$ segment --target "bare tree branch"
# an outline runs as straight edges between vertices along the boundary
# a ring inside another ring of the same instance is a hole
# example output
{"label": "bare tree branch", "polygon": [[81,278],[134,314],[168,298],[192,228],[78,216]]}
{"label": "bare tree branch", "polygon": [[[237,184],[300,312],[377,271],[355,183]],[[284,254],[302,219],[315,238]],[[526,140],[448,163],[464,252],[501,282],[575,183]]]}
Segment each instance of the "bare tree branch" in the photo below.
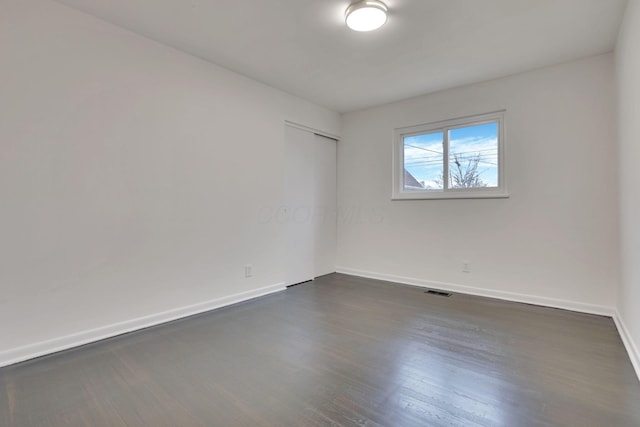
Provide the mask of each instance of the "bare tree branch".
{"label": "bare tree branch", "polygon": [[[480,153],[478,153],[473,157],[467,160],[465,165],[464,160],[461,160],[459,154],[453,152],[453,160],[450,164],[450,188],[469,188],[486,187],[487,183],[483,182],[480,178],[478,170],[478,166],[480,161]],[[452,165],[456,165],[453,168]]]}

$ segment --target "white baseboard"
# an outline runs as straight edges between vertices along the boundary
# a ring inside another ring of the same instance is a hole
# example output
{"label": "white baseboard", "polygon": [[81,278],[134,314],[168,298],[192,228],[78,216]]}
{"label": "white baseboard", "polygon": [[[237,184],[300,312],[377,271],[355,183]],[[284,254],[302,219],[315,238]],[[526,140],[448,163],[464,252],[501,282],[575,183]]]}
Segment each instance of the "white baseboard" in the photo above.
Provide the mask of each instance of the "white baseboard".
{"label": "white baseboard", "polygon": [[609,317],[613,317],[615,313],[615,307],[596,305],[552,298],[481,288],[473,287],[457,284],[406,277],[389,274],[352,269],[345,267],[337,267],[337,272],[345,274],[399,283],[422,287],[438,289],[446,291],[492,298],[510,301],[562,309],[590,314],[600,315]]}
{"label": "white baseboard", "polygon": [[6,366],[76,347],[97,341],[187,317],[273,293],[287,289],[283,282],[275,285],[260,288],[184,307],[174,309],[105,326],[20,347],[0,352],[0,367]]}
{"label": "white baseboard", "polygon": [[639,348],[634,341],[628,330],[624,321],[617,309],[613,318],[620,336],[626,349],[632,364],[634,368],[639,380],[640,380],[640,353]]}

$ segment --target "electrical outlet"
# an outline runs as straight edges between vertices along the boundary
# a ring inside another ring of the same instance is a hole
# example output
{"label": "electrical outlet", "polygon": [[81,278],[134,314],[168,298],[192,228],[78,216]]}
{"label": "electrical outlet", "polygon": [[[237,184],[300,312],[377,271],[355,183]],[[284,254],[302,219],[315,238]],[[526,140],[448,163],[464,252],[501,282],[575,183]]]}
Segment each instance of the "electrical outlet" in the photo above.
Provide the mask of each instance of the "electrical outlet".
{"label": "electrical outlet", "polygon": [[253,267],[251,264],[247,264],[244,268],[245,277],[247,278],[252,277],[253,273]]}
{"label": "electrical outlet", "polygon": [[464,261],[462,262],[461,271],[464,273],[471,273],[471,263],[468,261]]}

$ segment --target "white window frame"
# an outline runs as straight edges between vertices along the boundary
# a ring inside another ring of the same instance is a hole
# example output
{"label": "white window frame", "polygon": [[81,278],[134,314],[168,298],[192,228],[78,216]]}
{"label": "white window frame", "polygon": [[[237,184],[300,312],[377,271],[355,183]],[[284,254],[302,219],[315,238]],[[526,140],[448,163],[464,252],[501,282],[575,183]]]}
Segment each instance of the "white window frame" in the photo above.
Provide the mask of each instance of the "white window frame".
{"label": "white window frame", "polygon": [[[506,177],[504,117],[505,110],[495,112],[464,117],[421,125],[398,128],[394,129],[393,156],[393,181],[392,200],[456,199],[491,198],[504,198],[509,197],[506,184]],[[453,129],[496,122],[498,123],[498,186],[487,188],[449,188],[449,150],[448,131]],[[424,190],[420,189],[408,190],[404,188],[404,137],[436,132],[443,132],[443,169],[444,186],[443,190]]]}

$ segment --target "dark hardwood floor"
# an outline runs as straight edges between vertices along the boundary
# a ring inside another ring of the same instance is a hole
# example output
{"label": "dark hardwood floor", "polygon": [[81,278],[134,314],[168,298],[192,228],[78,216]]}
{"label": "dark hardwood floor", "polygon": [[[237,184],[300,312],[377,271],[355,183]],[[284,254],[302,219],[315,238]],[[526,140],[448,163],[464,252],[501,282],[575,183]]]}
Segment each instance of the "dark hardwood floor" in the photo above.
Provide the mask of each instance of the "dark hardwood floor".
{"label": "dark hardwood floor", "polygon": [[343,275],[333,274],[273,295],[17,365],[0,369],[0,426],[434,426],[640,426],[640,385],[611,318],[456,294],[448,298],[424,294],[424,289]]}

